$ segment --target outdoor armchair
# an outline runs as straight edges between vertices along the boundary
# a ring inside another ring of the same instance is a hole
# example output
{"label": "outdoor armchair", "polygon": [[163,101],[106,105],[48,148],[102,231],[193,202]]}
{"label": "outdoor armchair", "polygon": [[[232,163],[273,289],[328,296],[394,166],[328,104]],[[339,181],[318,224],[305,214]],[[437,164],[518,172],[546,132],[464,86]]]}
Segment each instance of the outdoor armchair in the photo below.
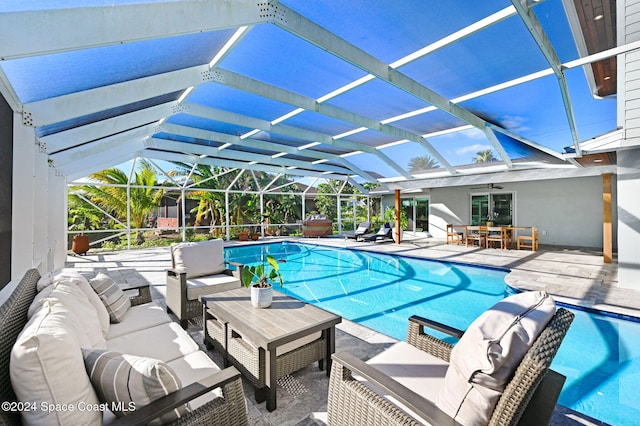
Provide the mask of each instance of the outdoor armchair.
{"label": "outdoor armchair", "polygon": [[[171,252],[172,268],[167,270],[166,283],[166,299],[167,311],[171,312],[177,316],[184,329],[189,319],[202,317],[202,304],[199,300],[202,296],[236,288],[241,286],[240,276],[243,265],[224,261],[224,248],[222,239],[215,239],[203,242],[185,242],[172,245]],[[228,265],[235,266],[235,270],[228,269]]]}
{"label": "outdoor armchair", "polygon": [[[541,425],[548,424],[565,380],[564,376],[548,369],[575,315],[564,308],[545,310],[542,315],[535,306],[523,307],[507,298],[479,317],[465,332],[427,319],[414,316],[409,319],[409,328],[406,342],[398,342],[366,363],[347,353],[334,354],[328,394],[328,425],[417,425],[421,424],[444,425],[509,425],[522,424]],[[482,335],[491,329],[498,335],[507,330],[495,346],[482,346]],[[425,333],[425,326],[459,339],[456,346]],[[502,322],[488,326],[484,319],[497,316]],[[532,334],[531,320],[539,321],[535,327],[543,328]],[[526,298],[543,294],[548,298],[544,292],[527,292]],[[530,330],[525,333],[520,327]]]}

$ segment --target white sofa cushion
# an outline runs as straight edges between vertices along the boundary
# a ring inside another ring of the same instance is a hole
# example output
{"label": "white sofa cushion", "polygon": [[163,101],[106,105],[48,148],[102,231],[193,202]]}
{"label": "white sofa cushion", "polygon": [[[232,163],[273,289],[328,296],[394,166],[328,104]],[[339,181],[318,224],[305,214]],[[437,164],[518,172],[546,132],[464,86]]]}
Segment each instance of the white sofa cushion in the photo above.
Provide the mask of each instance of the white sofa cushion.
{"label": "white sofa cushion", "polygon": [[[403,341],[396,343],[370,359],[367,363],[426,399],[436,403],[439,391],[443,385],[445,376],[449,365],[446,361],[431,355]],[[396,399],[371,383],[358,376],[353,376],[358,380],[377,393],[383,396],[402,409],[411,416],[427,424],[426,420],[419,417]]]}
{"label": "white sofa cushion", "polygon": [[[101,402],[108,404],[112,412],[119,417],[125,416],[134,410],[182,388],[180,379],[173,369],[163,362],[155,359],[102,350],[82,350],[86,371]],[[164,424],[179,418],[188,411],[188,407],[183,405],[153,421],[149,424]]]}
{"label": "white sofa cushion", "polygon": [[78,323],[74,325],[78,333],[78,338],[83,347],[92,348],[105,348],[105,340],[101,323],[97,312],[86,296],[84,291],[77,285],[78,281],[70,278],[59,278],[43,289],[37,294],[29,308],[28,315],[30,317],[40,310],[45,303],[51,306],[55,306],[62,311],[68,311],[73,313],[73,317],[79,319]]}
{"label": "white sofa cushion", "polygon": [[10,371],[12,386],[20,401],[38,401],[38,409],[41,403],[50,404],[68,404],[66,409],[61,406],[56,409],[26,411],[22,412],[23,424],[36,424],[99,425],[102,419],[101,411],[81,410],[85,406],[100,403],[84,369],[81,347],[88,344],[78,338],[85,338],[81,328],[82,318],[78,318],[61,304],[45,301],[29,321],[19,336],[11,352]]}
{"label": "white sofa cushion", "polygon": [[186,331],[174,322],[170,322],[147,329],[131,333],[108,340],[107,341],[107,349],[118,352],[139,356],[153,358],[166,362],[182,357],[196,351],[199,347]]}
{"label": "white sofa cushion", "polygon": [[[173,369],[180,378],[183,387],[203,379],[221,370],[204,352],[200,350],[168,362],[167,365]],[[215,398],[223,396],[221,388],[217,388],[189,402],[190,410],[194,410]]]}
{"label": "white sofa cushion", "polygon": [[547,293],[539,291],[519,293],[504,299],[482,314],[470,325],[452,351],[450,366],[438,399],[438,407],[464,425],[485,425],[507,383],[527,351],[555,313],[555,302]]}
{"label": "white sofa cushion", "polygon": [[240,280],[233,276],[225,274],[219,274],[215,275],[187,279],[187,300],[196,300],[203,296],[213,293],[239,288],[240,286]]}
{"label": "white sofa cushion", "polygon": [[153,302],[150,302],[130,307],[123,317],[121,322],[112,324],[107,335],[107,340],[137,331],[149,328],[162,324],[171,322],[171,319],[162,307]]}
{"label": "white sofa cushion", "polygon": [[87,298],[96,311],[100,322],[101,323],[103,336],[106,337],[110,324],[109,315],[104,305],[90,285],[88,280],[82,275],[71,270],[63,269],[59,269],[47,273],[40,278],[37,284],[37,290],[40,291],[54,282],[59,280],[66,279],[76,284],[85,294]]}
{"label": "white sofa cushion", "polygon": [[90,284],[100,298],[109,314],[111,324],[112,323],[117,323],[121,321],[124,315],[131,306],[130,299],[118,285],[115,281],[105,274],[100,272],[94,278],[90,280]]}
{"label": "white sofa cushion", "polygon": [[176,270],[182,272],[186,272],[187,279],[202,276],[219,274],[226,269],[224,261],[224,242],[220,239],[212,239],[212,240],[201,242],[185,242],[172,245],[171,250],[173,265]]}

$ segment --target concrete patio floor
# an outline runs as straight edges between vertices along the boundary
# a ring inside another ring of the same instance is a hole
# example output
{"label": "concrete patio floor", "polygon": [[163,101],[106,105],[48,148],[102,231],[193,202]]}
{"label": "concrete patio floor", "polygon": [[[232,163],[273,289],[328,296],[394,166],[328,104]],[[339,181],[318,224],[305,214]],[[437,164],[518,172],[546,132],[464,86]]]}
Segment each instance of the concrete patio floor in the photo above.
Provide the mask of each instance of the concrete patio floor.
{"label": "concrete patio floor", "polygon": [[[604,264],[601,253],[592,249],[543,247],[537,252],[511,250],[487,249],[445,244],[442,240],[405,235],[405,241],[398,245],[391,243],[367,243],[339,238],[309,238],[300,240],[308,243],[353,248],[466,263],[504,267],[512,270],[506,279],[510,285],[525,289],[546,290],[557,299],[574,304],[622,313],[640,317],[640,292],[617,287],[617,264]],[[249,410],[249,420],[251,425],[326,425],[326,412],[328,377],[315,364],[278,381],[278,407],[272,414],[267,411],[264,403],[256,404],[250,383],[243,381]],[[69,256],[66,265],[90,276],[100,271],[108,272],[119,284],[132,285],[147,283],[152,286],[152,293],[157,302],[164,304],[165,284],[165,271],[170,265],[169,248],[160,248],[113,252],[90,252],[85,256]],[[396,340],[344,319],[336,328],[336,351],[346,351],[362,359],[368,359],[393,344]],[[552,425],[600,425],[604,423],[558,405],[552,421]],[[194,322],[189,327],[190,334],[202,345],[202,326]],[[217,353],[209,352],[213,360],[222,367],[222,357]],[[250,243],[230,242],[229,245]]]}

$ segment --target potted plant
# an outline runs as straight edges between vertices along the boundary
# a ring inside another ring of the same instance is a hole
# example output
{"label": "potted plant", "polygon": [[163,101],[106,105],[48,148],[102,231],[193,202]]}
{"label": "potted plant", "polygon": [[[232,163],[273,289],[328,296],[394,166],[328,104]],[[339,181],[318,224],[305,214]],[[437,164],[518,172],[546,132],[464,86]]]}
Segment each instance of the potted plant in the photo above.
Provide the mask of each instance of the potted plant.
{"label": "potted plant", "polygon": [[278,282],[282,288],[284,281],[279,268],[279,262],[286,262],[283,258],[279,261],[270,255],[266,256],[267,265],[265,265],[264,258],[262,264],[242,267],[241,281],[244,286],[251,288],[251,301],[253,306],[257,308],[267,308],[271,306],[273,294],[273,283]]}
{"label": "potted plant", "polygon": [[249,237],[249,233],[246,228],[241,228],[241,229],[238,233],[238,237],[240,241],[248,241]]}
{"label": "potted plant", "polygon": [[[385,211],[384,218],[386,222],[391,222],[393,228],[395,228],[395,207],[387,207]],[[400,240],[402,240],[402,234],[404,229],[408,226],[408,219],[406,213],[404,209],[400,209]],[[393,238],[395,242],[400,242],[396,240],[397,236],[396,235],[396,230],[394,229],[393,232]]]}

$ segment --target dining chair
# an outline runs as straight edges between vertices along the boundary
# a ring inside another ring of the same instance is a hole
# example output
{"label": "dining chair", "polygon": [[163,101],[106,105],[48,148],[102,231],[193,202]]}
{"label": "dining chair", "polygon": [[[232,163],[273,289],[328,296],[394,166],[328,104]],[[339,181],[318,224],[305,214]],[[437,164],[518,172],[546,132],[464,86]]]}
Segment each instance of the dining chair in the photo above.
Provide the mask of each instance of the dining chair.
{"label": "dining chair", "polygon": [[477,241],[480,248],[484,245],[485,234],[483,231],[483,227],[479,226],[467,226],[466,246],[468,247],[469,242]]}
{"label": "dining chair", "polygon": [[538,230],[534,225],[531,229],[531,235],[519,235],[517,239],[517,249],[519,250],[523,248],[531,249],[531,251],[538,251]]}
{"label": "dining chair", "polygon": [[486,248],[493,247],[494,243],[499,243],[501,249],[505,249],[507,244],[507,237],[503,226],[494,226],[492,227],[487,227],[487,230],[485,240],[486,244]]}
{"label": "dining chair", "polygon": [[453,224],[447,224],[446,233],[447,231],[446,238],[446,244],[462,244],[462,243],[464,239],[464,232],[455,230]]}

